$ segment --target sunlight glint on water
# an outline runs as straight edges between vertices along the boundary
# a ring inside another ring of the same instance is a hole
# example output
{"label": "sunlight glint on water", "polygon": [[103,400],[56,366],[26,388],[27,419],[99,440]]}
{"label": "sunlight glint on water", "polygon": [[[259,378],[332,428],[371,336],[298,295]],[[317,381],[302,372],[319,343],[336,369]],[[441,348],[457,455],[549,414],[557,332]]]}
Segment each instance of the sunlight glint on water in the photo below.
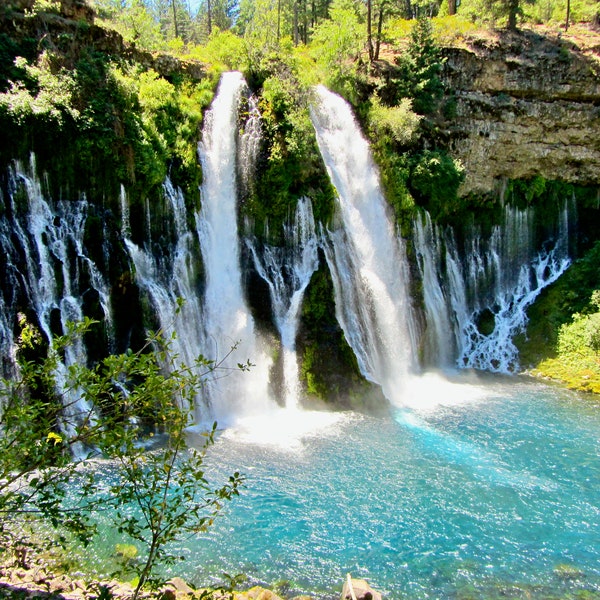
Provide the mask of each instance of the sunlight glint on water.
{"label": "sunlight glint on water", "polygon": [[288,581],[289,597],[303,592],[324,600],[338,597],[346,572],[366,578],[389,598],[435,599],[458,598],[597,598],[600,594],[600,458],[600,413],[585,398],[523,379],[469,376],[449,382],[436,373],[411,382],[415,394],[437,390],[441,401],[416,408],[393,408],[380,416],[355,413],[301,413],[283,410],[223,432],[208,455],[208,474],[217,483],[237,469],[247,477],[245,489],[204,537],[186,542],[177,552],[187,556],[172,572],[200,585],[222,582],[222,573],[246,573],[250,584]]}

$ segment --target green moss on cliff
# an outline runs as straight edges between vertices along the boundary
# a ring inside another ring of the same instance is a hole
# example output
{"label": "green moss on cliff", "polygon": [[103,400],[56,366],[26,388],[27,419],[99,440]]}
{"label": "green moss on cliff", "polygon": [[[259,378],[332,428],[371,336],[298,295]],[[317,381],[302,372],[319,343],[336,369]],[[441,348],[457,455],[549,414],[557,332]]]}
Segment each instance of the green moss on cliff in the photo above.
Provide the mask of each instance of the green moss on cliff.
{"label": "green moss on cliff", "polygon": [[280,243],[283,224],[293,212],[299,197],[307,196],[312,200],[315,219],[319,222],[326,223],[330,220],[334,207],[334,192],[321,159],[309,114],[310,93],[300,84],[295,65],[274,59],[265,62],[259,74],[254,73],[249,79],[259,85],[259,104],[262,120],[262,140],[252,188],[244,202],[244,213],[252,217],[255,224],[255,234],[262,238],[267,224],[271,237],[270,242]]}
{"label": "green moss on cliff", "polygon": [[360,374],[355,355],[348,344],[335,316],[333,285],[329,272],[325,267],[323,258],[320,269],[314,274],[306,292],[301,315],[301,322],[298,343],[298,353],[301,358],[301,377],[310,398],[334,403],[335,405],[362,409],[386,406],[380,391],[366,381]]}

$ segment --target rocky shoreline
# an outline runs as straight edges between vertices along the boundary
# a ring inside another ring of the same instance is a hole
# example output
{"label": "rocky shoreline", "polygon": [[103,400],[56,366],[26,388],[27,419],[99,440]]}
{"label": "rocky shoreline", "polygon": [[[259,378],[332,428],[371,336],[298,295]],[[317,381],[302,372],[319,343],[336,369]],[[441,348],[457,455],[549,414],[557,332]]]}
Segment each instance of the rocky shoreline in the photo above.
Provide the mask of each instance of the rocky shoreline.
{"label": "rocky shoreline", "polygon": [[[53,572],[45,561],[37,557],[28,563],[21,557],[12,555],[8,561],[6,555],[0,564],[0,598],[12,598],[20,600],[46,599],[59,600],[129,600],[135,590],[131,584],[112,580],[108,581],[89,579],[81,572],[70,574]],[[165,600],[193,600],[205,597],[206,589],[194,589],[178,576],[169,580],[158,592],[143,592],[138,596],[143,600],[158,598]],[[259,586],[254,586],[244,591],[213,590],[211,598],[215,600],[285,600],[272,590]],[[381,594],[373,589],[365,580],[351,578],[349,574],[341,589],[341,600],[382,600]],[[295,596],[288,600],[319,600],[315,596]]]}
{"label": "rocky shoreline", "polygon": [[[83,572],[63,573],[55,572],[49,562],[37,556],[31,558],[8,553],[0,557],[0,598],[12,598],[20,600],[41,599],[64,600],[129,600],[135,590],[131,584],[114,580],[100,580],[87,577]],[[158,592],[142,592],[139,597],[144,600],[159,598],[163,600],[190,600],[201,598],[206,589],[195,589],[177,576],[166,582]],[[260,586],[254,586],[243,591],[214,590],[211,596],[213,600],[286,600],[271,590]],[[313,596],[294,596],[291,600],[319,600]]]}
{"label": "rocky shoreline", "polygon": [[[71,575],[54,573],[41,564],[25,567],[7,564],[0,566],[0,597],[13,598],[21,600],[38,599],[67,600],[128,600],[133,596],[134,588],[128,583],[113,581],[102,581],[88,580],[81,572]],[[143,592],[139,597],[143,599],[155,598],[159,597],[163,600],[190,600],[201,597],[206,590],[192,588],[183,579],[176,577],[168,581],[157,593]],[[255,585],[248,590],[240,592],[215,591],[211,597],[215,600],[284,600],[270,590]],[[291,600],[316,600],[307,596],[298,596]]]}

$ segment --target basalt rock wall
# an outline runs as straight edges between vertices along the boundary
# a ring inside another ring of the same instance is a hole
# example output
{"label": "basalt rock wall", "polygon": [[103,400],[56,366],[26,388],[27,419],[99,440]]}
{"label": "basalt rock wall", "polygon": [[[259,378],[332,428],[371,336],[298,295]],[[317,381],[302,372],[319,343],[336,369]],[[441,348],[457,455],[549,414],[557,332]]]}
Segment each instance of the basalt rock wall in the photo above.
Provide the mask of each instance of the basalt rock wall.
{"label": "basalt rock wall", "polygon": [[446,123],[452,154],[465,166],[466,176],[460,191],[461,195],[490,192],[503,179],[527,179],[538,175],[551,180],[557,179],[584,186],[597,186],[600,181],[600,47],[587,44],[585,49],[556,35],[540,35],[531,31],[511,33],[505,32],[483,38],[470,38],[464,46],[445,49],[444,79],[454,98],[454,108]]}

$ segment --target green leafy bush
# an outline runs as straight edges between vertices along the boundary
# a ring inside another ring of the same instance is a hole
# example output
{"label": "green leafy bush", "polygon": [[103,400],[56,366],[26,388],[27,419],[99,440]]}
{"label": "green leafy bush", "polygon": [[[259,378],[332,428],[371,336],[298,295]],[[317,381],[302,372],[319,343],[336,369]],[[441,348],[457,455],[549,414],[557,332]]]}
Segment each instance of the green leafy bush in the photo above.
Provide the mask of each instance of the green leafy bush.
{"label": "green leafy bush", "polygon": [[591,295],[590,303],[597,311],[587,314],[574,313],[572,317],[572,322],[562,325],[559,331],[557,348],[559,355],[582,356],[588,355],[592,353],[596,355],[600,362],[600,290],[595,290]]}
{"label": "green leafy bush", "polygon": [[64,124],[65,119],[78,120],[80,113],[74,105],[73,101],[76,90],[76,82],[71,74],[64,68],[55,73],[51,67],[52,57],[47,53],[42,53],[35,64],[30,64],[24,57],[18,57],[14,60],[15,74],[22,74],[21,78],[10,82],[10,88],[5,92],[0,94],[0,110],[18,124],[24,124],[30,116],[47,121],[53,121],[60,126]]}
{"label": "green leafy bush", "polygon": [[255,181],[250,197],[246,199],[244,209],[254,219],[256,235],[263,235],[267,222],[273,243],[281,243],[282,225],[292,212],[299,197],[306,196],[312,199],[315,219],[327,224],[333,210],[333,190],[318,151],[315,134],[310,119],[308,107],[309,93],[299,85],[292,64],[272,61],[263,65],[263,81],[260,93],[259,107],[262,115],[262,132],[261,149]]}
{"label": "green leafy bush", "polygon": [[[170,553],[169,544],[183,536],[207,530],[228,500],[239,493],[244,478],[235,472],[222,487],[212,488],[206,478],[203,463],[205,451],[213,441],[216,423],[194,447],[186,442],[194,401],[202,386],[205,374],[219,368],[219,364],[199,356],[192,365],[183,364],[160,333],[149,336],[147,346],[136,352],[108,356],[92,368],[73,363],[66,371],[60,365],[60,357],[93,325],[92,320],[70,326],[66,335],[56,339],[46,348],[40,342],[41,338],[33,328],[21,319],[20,372],[15,378],[0,381],[0,536],[0,551],[10,548],[16,541],[27,546],[34,542],[30,539],[14,539],[24,515],[47,520],[59,533],[59,540],[66,549],[76,540],[87,545],[97,530],[95,518],[99,511],[111,510],[113,516],[113,526],[126,546],[137,542],[141,547],[140,560],[127,561],[127,568],[138,576],[134,599],[145,586],[156,587],[161,581],[155,570],[159,564],[172,564],[179,558]],[[108,494],[97,494],[97,478],[102,477],[103,459],[109,459]],[[155,429],[164,434],[163,443],[149,451],[144,444],[153,437]],[[75,448],[78,456],[96,457],[95,468],[85,469],[86,459],[73,460]]]}
{"label": "green leafy bush", "polygon": [[415,140],[421,117],[412,111],[412,100],[405,98],[401,99],[398,105],[394,106],[386,106],[382,104],[379,96],[375,95],[371,99],[371,103],[368,114],[369,123],[373,130],[373,137],[383,136],[387,135],[391,136],[393,142],[404,146],[409,144]]}
{"label": "green leafy bush", "polygon": [[217,29],[213,32],[208,41],[205,45],[194,46],[189,53],[190,57],[207,63],[212,71],[217,72],[221,72],[227,70],[232,70],[245,71],[248,67],[248,54],[245,40],[234,34],[231,30],[221,31]]}
{"label": "green leafy bush", "polygon": [[417,202],[428,209],[434,218],[448,215],[459,208],[457,201],[457,190],[464,177],[464,170],[461,164],[444,151],[431,151],[427,150],[413,158],[410,172],[409,185]]}
{"label": "green leafy bush", "polygon": [[600,394],[600,290],[596,290],[592,295],[590,303],[595,307],[596,311],[588,314],[574,313],[570,322],[562,325],[558,331],[557,352],[556,357],[543,360],[536,368],[535,372],[564,382],[569,387]]}

